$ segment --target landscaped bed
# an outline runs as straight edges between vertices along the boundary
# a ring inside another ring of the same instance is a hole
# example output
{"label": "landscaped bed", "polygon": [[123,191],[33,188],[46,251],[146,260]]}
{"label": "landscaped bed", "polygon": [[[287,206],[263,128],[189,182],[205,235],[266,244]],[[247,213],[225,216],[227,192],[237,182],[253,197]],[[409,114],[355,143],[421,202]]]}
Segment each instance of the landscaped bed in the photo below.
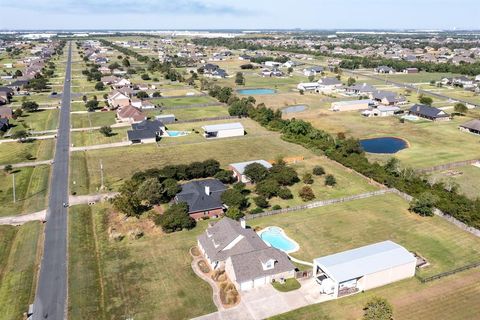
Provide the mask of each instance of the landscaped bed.
{"label": "landscaped bed", "polygon": [[272,286],[277,290],[281,292],[287,292],[296,290],[300,288],[301,286],[301,284],[296,279],[292,278],[288,279],[286,279],[282,284],[280,281],[276,281],[272,283]]}

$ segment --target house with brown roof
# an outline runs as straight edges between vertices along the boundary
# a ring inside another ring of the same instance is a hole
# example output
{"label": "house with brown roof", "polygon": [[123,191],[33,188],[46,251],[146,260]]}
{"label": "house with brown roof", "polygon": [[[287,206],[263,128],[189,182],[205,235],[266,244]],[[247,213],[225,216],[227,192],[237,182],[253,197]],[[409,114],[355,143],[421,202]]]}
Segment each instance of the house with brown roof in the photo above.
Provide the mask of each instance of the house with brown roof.
{"label": "house with brown roof", "polygon": [[478,135],[480,135],[480,119],[474,119],[460,125],[459,128],[462,131],[472,133]]}
{"label": "house with brown roof", "polygon": [[121,107],[117,110],[117,120],[120,122],[135,123],[143,121],[147,119],[146,115],[140,110],[130,105],[125,106]]}
{"label": "house with brown roof", "polygon": [[4,106],[0,107],[0,118],[7,119],[11,119],[13,115],[12,108]]}

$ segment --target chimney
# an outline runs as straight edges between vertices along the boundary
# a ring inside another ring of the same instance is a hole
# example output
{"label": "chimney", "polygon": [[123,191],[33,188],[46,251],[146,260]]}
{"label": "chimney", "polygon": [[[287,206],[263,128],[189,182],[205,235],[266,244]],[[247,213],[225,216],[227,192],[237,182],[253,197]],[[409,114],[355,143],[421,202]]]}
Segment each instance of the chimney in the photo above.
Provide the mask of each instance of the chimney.
{"label": "chimney", "polygon": [[210,186],[205,186],[205,193],[206,195],[210,195]]}
{"label": "chimney", "polygon": [[241,227],[244,229],[246,229],[246,220],[243,218],[241,218],[239,219]]}

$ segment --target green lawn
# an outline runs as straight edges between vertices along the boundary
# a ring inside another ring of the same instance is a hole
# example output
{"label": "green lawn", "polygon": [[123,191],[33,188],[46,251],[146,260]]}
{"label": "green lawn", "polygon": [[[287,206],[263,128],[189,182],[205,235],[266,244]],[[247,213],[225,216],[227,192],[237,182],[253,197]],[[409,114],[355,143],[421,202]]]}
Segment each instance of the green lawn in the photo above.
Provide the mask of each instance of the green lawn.
{"label": "green lawn", "polygon": [[160,114],[174,114],[177,120],[187,120],[207,118],[211,117],[228,116],[228,109],[223,106],[208,106],[204,107],[192,108],[187,108],[171,110],[166,110],[162,112],[156,110],[148,111],[146,112],[149,117],[153,117]]}
{"label": "green lawn", "polygon": [[50,166],[45,165],[40,166],[19,168],[14,171],[15,175],[16,202],[13,204],[13,175],[0,172],[0,202],[2,205],[0,208],[0,216],[5,216],[36,212],[45,209],[47,205],[48,186],[49,182]]}
{"label": "green lawn", "polygon": [[430,180],[435,182],[442,181],[448,185],[458,185],[460,192],[465,195],[473,199],[480,198],[480,189],[478,183],[480,180],[480,168],[472,165],[465,166],[454,168],[445,171],[437,172],[430,174]]}
{"label": "green lawn", "polygon": [[116,114],[115,112],[89,112],[91,113],[71,114],[71,123],[73,128],[84,128],[105,126],[109,126],[115,124],[115,120]]}
{"label": "green lawn", "polygon": [[199,104],[216,103],[217,101],[212,98],[208,96],[192,96],[190,97],[175,98],[153,99],[151,101],[152,103],[161,105],[165,107],[172,107]]}
{"label": "green lawn", "polygon": [[19,130],[27,130],[37,131],[52,130],[56,129],[58,124],[58,120],[59,110],[38,110],[40,111],[29,113],[24,113],[20,118],[11,121],[11,125],[14,126],[10,131],[12,133]]}
{"label": "green lawn", "polygon": [[26,155],[30,154],[37,159],[31,161],[49,160],[53,158],[53,153],[55,141],[54,139],[47,139],[45,140],[36,140],[32,142],[20,143],[16,142],[12,142],[4,143],[0,144],[0,165],[12,164],[16,163],[25,162],[30,162],[26,159]]}
{"label": "green lawn", "polygon": [[283,228],[289,236],[299,243],[301,250],[291,255],[306,261],[311,261],[315,258],[366,245],[386,240],[392,240],[427,259],[431,266],[418,271],[416,275],[427,276],[447,271],[475,262],[480,262],[480,239],[466,232],[462,231],[452,224],[438,217],[423,218],[408,212],[408,203],[395,195],[390,194],[319,208],[251,220],[250,224],[255,227],[265,227],[273,225]]}
{"label": "green lawn", "polygon": [[120,319],[131,317],[138,319],[186,319],[215,311],[209,285],[196,276],[190,267],[191,259],[188,251],[196,242],[196,237],[207,227],[205,222],[193,230],[166,235],[154,231],[138,240],[132,240],[128,237],[120,242],[111,241],[108,236],[107,215],[109,208],[77,206],[70,209],[69,234],[69,305],[68,310],[70,319]]}
{"label": "green lawn", "polygon": [[101,133],[98,129],[94,130],[81,131],[71,132],[71,143],[76,147],[83,146],[87,146],[112,143],[124,141],[127,141],[127,131],[131,128],[126,127],[124,128],[113,128],[111,136],[106,136]]}
{"label": "green lawn", "polygon": [[2,319],[23,319],[23,313],[27,311],[29,304],[33,302],[35,291],[36,276],[38,271],[40,246],[39,245],[39,238],[43,229],[42,223],[32,222],[19,227],[7,226],[0,226],[0,267],[0,307]]}
{"label": "green lawn", "polygon": [[301,285],[296,279],[292,278],[285,280],[285,283],[281,284],[280,282],[276,282],[272,283],[272,286],[277,290],[281,292],[287,292],[296,290],[300,288],[302,286]]}

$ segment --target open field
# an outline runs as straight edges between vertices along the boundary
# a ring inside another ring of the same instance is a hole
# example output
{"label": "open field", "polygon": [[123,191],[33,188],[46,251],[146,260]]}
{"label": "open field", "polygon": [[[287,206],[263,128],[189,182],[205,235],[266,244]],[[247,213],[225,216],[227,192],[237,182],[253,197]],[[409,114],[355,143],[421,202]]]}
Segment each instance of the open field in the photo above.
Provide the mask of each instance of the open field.
{"label": "open field", "polygon": [[40,259],[41,244],[40,240],[43,229],[42,223],[32,222],[19,227],[7,226],[0,226],[0,267],[0,307],[2,319],[24,319],[22,315],[27,311],[29,304],[33,302],[35,291],[35,286],[38,266]]}
{"label": "open field", "polygon": [[458,184],[460,192],[470,198],[475,199],[480,197],[480,191],[478,185],[478,181],[480,181],[480,168],[472,165],[468,165],[466,166],[458,167],[448,170],[437,172],[430,174],[430,181],[442,181],[447,184]]}
{"label": "open field", "polygon": [[353,320],[360,319],[363,314],[363,308],[370,299],[376,296],[386,298],[393,306],[395,320],[410,320],[414,319],[431,320],[445,319],[454,320],[476,319],[480,311],[480,273],[478,268],[425,284],[421,284],[417,279],[409,279],[349,297],[309,306],[299,309],[271,318],[277,320],[306,320],[310,319],[327,320],[335,319],[344,320]]}
{"label": "open field", "polygon": [[45,140],[36,140],[32,142],[27,142],[23,143],[15,142],[4,143],[0,144],[0,165],[12,164],[22,162],[27,162],[30,161],[26,159],[26,154],[30,154],[36,159],[31,161],[49,160],[53,158],[53,152],[55,140],[53,139],[47,139]]}
{"label": "open field", "polygon": [[307,261],[311,261],[315,258],[377,242],[388,240],[394,241],[425,258],[431,265],[416,272],[423,277],[448,271],[475,262],[480,262],[480,239],[469,233],[462,231],[452,224],[438,217],[431,217],[423,218],[409,212],[408,203],[396,195],[390,194],[340,204],[250,220],[249,224],[255,227],[267,227],[273,225],[283,228],[287,234],[300,244],[300,251],[290,254],[295,257]]}
{"label": "open field", "polygon": [[10,133],[21,130],[27,130],[37,131],[52,130],[56,129],[58,124],[58,120],[59,110],[47,110],[41,110],[34,112],[30,113],[26,112],[19,118],[10,122],[13,127],[10,131]]}
{"label": "open field", "polygon": [[152,119],[155,115],[164,114],[174,114],[177,120],[186,120],[199,119],[211,117],[228,116],[228,108],[223,106],[208,106],[204,107],[182,108],[177,109],[158,111],[160,110],[152,110],[146,111],[147,116],[152,117]]}
{"label": "open field", "polygon": [[108,237],[108,207],[97,207],[77,206],[70,209],[69,240],[70,245],[69,280],[69,305],[68,310],[70,319],[119,319],[127,317],[138,319],[185,319],[215,311],[209,285],[196,276],[190,266],[191,258],[188,251],[196,242],[196,236],[203,232],[207,222],[203,222],[194,230],[165,235],[156,229],[137,240],[132,240],[128,237],[118,243]]}
{"label": "open field", "polygon": [[108,137],[102,134],[98,129],[94,130],[78,131],[71,133],[71,143],[76,147],[83,146],[87,146],[112,143],[124,141],[127,141],[127,136],[126,132],[131,128],[129,126],[124,128],[112,128],[112,134]]}
{"label": "open field", "polygon": [[193,96],[189,97],[175,98],[170,98],[152,99],[151,102],[165,107],[172,107],[188,105],[196,104],[200,104],[217,103],[217,101],[212,98],[208,96]]}
{"label": "open field", "polygon": [[13,179],[12,174],[6,174],[4,171],[0,172],[0,202],[2,205],[0,208],[0,216],[7,216],[25,213],[33,213],[45,209],[47,205],[48,186],[50,171],[50,166],[46,165],[21,168],[14,170],[15,178],[16,200],[13,204]]}
{"label": "open field", "polygon": [[76,114],[71,114],[72,128],[83,128],[105,126],[109,126],[116,123],[115,122],[116,113],[109,111],[107,112],[92,112]]}

